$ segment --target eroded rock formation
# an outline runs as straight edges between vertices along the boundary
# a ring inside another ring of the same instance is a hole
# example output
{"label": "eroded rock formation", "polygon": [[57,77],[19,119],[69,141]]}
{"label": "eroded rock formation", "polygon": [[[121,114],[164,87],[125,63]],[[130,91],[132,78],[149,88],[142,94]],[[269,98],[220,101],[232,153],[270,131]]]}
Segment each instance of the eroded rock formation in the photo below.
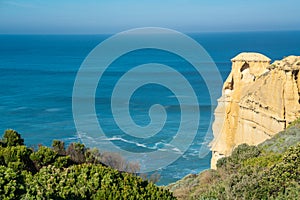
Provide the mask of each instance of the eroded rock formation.
{"label": "eroded rock formation", "polygon": [[214,139],[211,148],[213,153],[211,163],[212,168],[216,168],[216,162],[219,158],[230,155],[233,149],[241,143],[247,143],[252,145],[256,145],[271,137],[278,132],[282,130],[291,122],[300,116],[300,79],[298,75],[300,67],[300,56],[289,56],[280,61],[276,61],[270,65],[270,59],[262,54],[256,53],[241,53],[232,59],[232,70],[224,84],[221,97],[218,101],[218,105],[215,111],[215,120],[213,126]]}

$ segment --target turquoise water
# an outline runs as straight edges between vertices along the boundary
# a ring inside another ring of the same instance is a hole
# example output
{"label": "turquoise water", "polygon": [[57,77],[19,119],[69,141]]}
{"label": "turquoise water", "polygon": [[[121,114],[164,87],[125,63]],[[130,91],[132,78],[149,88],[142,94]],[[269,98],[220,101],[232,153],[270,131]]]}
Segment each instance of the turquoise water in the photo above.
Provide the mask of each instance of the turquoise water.
{"label": "turquoise water", "polygon": [[[76,141],[80,141],[74,123],[72,113],[72,90],[77,71],[85,58],[94,47],[110,35],[0,35],[0,130],[3,131],[8,128],[13,128],[22,134],[27,145],[34,146],[41,144],[50,146],[53,139],[64,140],[67,144]],[[125,134],[116,126],[109,108],[111,91],[119,77],[132,67],[142,64],[152,62],[162,63],[178,69],[191,83],[198,97],[199,105],[189,105],[192,113],[195,107],[199,107],[201,112],[201,118],[198,132],[191,146],[177,161],[165,168],[158,171],[162,175],[159,184],[166,184],[177,180],[190,173],[197,173],[209,167],[211,154],[199,159],[199,149],[203,143],[208,143],[203,139],[206,132],[211,132],[209,125],[211,110],[215,105],[215,100],[210,100],[207,89],[200,75],[191,68],[185,60],[171,53],[157,50],[147,49],[133,52],[116,60],[104,75],[102,81],[106,87],[98,87],[96,94],[96,108],[100,123],[107,134],[108,138],[123,149],[134,152],[153,150],[168,143],[177,130],[180,116],[180,108],[175,96],[166,88],[155,85],[148,85],[140,89],[133,95],[130,107],[134,121],[141,126],[149,124],[148,108],[152,105],[158,103],[164,106],[168,115],[168,120],[165,127],[156,137],[145,139],[132,138]],[[279,59],[291,54],[300,55],[300,32],[253,32],[249,33],[206,33],[188,34],[202,45],[214,60],[224,80],[229,74],[231,66],[230,59],[240,52],[253,51],[262,53],[274,60]],[[221,88],[216,88],[215,92],[220,94]]]}

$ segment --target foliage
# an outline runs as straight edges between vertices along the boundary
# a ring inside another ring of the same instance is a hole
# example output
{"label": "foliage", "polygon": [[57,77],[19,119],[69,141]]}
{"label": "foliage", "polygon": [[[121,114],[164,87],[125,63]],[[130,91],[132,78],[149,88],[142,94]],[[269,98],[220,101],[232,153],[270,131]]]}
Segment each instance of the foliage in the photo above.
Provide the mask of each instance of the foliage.
{"label": "foliage", "polygon": [[[144,180],[148,180],[149,182],[156,183],[160,180],[161,176],[158,172],[154,172],[150,174],[144,173],[140,173],[139,176]],[[137,167],[139,167],[138,165]]]}
{"label": "foliage", "polygon": [[263,168],[268,167],[268,168],[270,167],[281,160],[282,156],[283,155],[279,153],[275,153],[269,152],[271,153],[265,154],[262,156],[261,156],[250,158],[242,162],[243,167],[255,167],[259,166]]}
{"label": "foliage", "polygon": [[221,159],[217,161],[217,167],[224,167],[228,170],[236,170],[242,162],[248,159],[257,157],[260,153],[260,150],[255,146],[250,146],[247,144],[242,144],[233,150],[233,151],[231,156],[222,158]]}
{"label": "foliage", "polygon": [[109,166],[120,171],[128,172],[132,173],[136,173],[138,171],[140,167],[138,163],[133,162],[129,162],[127,161],[117,153],[107,152],[103,152],[105,153],[100,154],[100,158],[101,162],[108,166]]}
{"label": "foliage", "polygon": [[5,148],[6,146],[10,147],[8,146],[13,146],[24,145],[24,140],[23,140],[18,132],[14,130],[10,129],[9,129],[5,131],[2,141],[2,144]]}
{"label": "foliage", "polygon": [[40,172],[34,175],[32,184],[27,189],[26,198],[31,199],[37,198],[56,199],[62,198],[63,199],[174,199],[168,191],[161,189],[151,183],[144,181],[140,178],[128,173],[121,173],[116,170],[99,165],[87,164],[82,164],[80,165],[74,165],[65,169],[60,169],[50,165],[41,169]]}
{"label": "foliage", "polygon": [[295,126],[299,126],[300,124],[300,118],[297,119],[289,124],[287,127],[287,129],[288,129]]}
{"label": "foliage", "polygon": [[31,170],[35,171],[34,170],[33,164],[29,157],[32,152],[32,150],[27,148],[27,147],[22,145],[20,146],[7,146],[6,148],[0,147],[0,159],[1,163],[0,164],[11,168],[15,170],[24,170],[22,169]]}
{"label": "foliage", "polygon": [[58,168],[65,168],[71,165],[71,161],[70,156],[60,156],[58,157],[57,157],[54,163],[54,166]]}
{"label": "foliage", "polygon": [[43,146],[39,146],[39,147],[38,151],[34,152],[30,155],[30,159],[36,164],[37,168],[42,168],[40,167],[46,166],[53,163],[57,157],[57,153],[53,150],[47,147]]}
{"label": "foliage", "polygon": [[85,153],[86,149],[84,145],[79,143],[71,143],[67,149],[66,151],[67,155],[69,155],[72,161],[74,161],[76,163],[84,163],[86,161],[85,157]]}
{"label": "foliage", "polygon": [[[104,164],[105,165],[103,162],[102,160],[101,162],[101,154],[97,148],[93,148],[91,149],[87,149],[85,152],[85,156],[87,164],[88,163],[100,164]],[[106,166],[108,166],[107,164]],[[111,165],[110,167],[112,167]]]}
{"label": "foliage", "polygon": [[59,155],[66,155],[66,153],[65,146],[63,141],[55,140],[54,139],[52,143],[52,147],[53,151],[54,151]]}
{"label": "foliage", "polygon": [[188,179],[184,179],[167,187],[173,191],[175,196],[179,199],[298,199],[300,195],[300,121],[298,120],[285,130],[279,133],[270,139],[257,146],[251,146],[243,144],[234,149],[231,156],[220,159],[217,163],[217,170],[209,170],[194,176]]}
{"label": "foliage", "polygon": [[6,200],[11,199],[19,199],[21,195],[25,193],[25,186],[23,180],[24,180],[21,174],[12,169],[8,167],[2,166],[0,164],[0,199]]}
{"label": "foliage", "polygon": [[[101,153],[96,149],[88,149],[83,144],[77,143],[73,143],[65,150],[63,141],[53,141],[52,148],[41,146],[35,152],[31,149],[24,146],[23,140],[19,134],[15,131],[10,130],[5,132],[0,148],[0,199],[8,200],[11,199],[22,199],[26,200],[35,199],[102,199],[176,199],[169,191],[156,186],[151,182],[146,181],[132,173],[120,172],[120,170],[109,167],[103,165],[101,160],[105,159],[121,169],[135,170],[132,165],[117,154],[105,153]],[[117,157],[116,163],[112,160]]]}
{"label": "foliage", "polygon": [[300,128],[300,124],[297,124],[297,125],[289,127],[284,131],[280,132],[268,140],[267,140],[259,145],[258,146],[261,151],[265,153],[271,153],[269,152],[278,153],[283,153],[288,150],[289,147],[294,146],[300,141],[300,133],[299,135]]}
{"label": "foliage", "polygon": [[299,142],[298,145],[293,147],[290,147],[287,152],[285,152],[283,156],[282,161],[275,164],[266,172],[266,177],[265,175],[261,182],[261,186],[265,189],[260,192],[264,192],[269,191],[264,195],[275,197],[279,195],[283,195],[286,193],[287,187],[290,192],[291,188],[290,186],[291,186],[300,188],[300,144]]}

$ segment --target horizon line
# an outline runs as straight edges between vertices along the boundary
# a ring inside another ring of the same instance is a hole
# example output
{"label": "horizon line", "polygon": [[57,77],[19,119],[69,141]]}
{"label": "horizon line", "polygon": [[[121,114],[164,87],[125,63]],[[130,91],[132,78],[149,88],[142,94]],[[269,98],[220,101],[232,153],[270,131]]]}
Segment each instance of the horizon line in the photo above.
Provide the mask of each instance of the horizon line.
{"label": "horizon line", "polygon": [[[190,34],[209,33],[242,33],[261,32],[299,32],[300,30],[300,29],[296,29],[278,30],[241,30],[223,31],[179,31],[175,29],[173,29],[173,30],[186,34]],[[114,32],[92,33],[0,33],[0,35],[113,35],[122,32],[127,31],[127,30],[123,30],[123,31]],[[132,29],[127,29],[130,30]]]}

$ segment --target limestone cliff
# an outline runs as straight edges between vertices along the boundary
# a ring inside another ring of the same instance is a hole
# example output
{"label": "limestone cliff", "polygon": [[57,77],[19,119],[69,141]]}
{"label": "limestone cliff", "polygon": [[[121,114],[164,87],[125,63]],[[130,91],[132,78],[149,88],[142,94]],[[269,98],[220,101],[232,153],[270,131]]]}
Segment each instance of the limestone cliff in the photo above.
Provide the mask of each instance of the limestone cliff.
{"label": "limestone cliff", "polygon": [[270,65],[270,59],[262,54],[256,53],[241,53],[232,59],[232,70],[224,84],[221,97],[218,101],[218,105],[215,111],[215,120],[213,126],[214,139],[211,148],[213,153],[211,163],[212,168],[216,168],[216,162],[219,158],[230,155],[233,149],[238,145],[242,143],[247,143],[252,145],[256,145],[271,137],[278,132],[282,130],[291,122],[300,116],[300,78],[298,78],[298,74],[300,67],[300,56],[289,56],[280,61],[276,61]]}

